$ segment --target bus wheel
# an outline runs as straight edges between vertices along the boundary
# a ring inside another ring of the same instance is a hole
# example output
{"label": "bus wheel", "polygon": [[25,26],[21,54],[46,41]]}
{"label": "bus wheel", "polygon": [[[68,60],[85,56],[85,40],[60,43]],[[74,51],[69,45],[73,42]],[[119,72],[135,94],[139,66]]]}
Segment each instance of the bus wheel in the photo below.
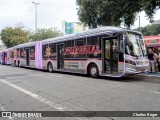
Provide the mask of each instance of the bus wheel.
{"label": "bus wheel", "polygon": [[18,67],[20,67],[20,61],[18,61]]}
{"label": "bus wheel", "polygon": [[53,68],[52,63],[49,63],[48,66],[48,70],[49,72],[53,72]]}
{"label": "bus wheel", "polygon": [[99,71],[97,65],[93,64],[92,63],[89,67],[89,75],[94,78],[98,77],[99,75]]}
{"label": "bus wheel", "polygon": [[14,66],[16,66],[16,61],[14,61]]}

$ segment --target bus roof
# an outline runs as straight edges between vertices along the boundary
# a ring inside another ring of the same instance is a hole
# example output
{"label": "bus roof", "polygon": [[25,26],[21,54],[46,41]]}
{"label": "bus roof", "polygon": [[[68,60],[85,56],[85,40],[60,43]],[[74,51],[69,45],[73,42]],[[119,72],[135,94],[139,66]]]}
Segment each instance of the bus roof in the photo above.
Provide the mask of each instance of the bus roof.
{"label": "bus roof", "polygon": [[76,39],[89,36],[100,35],[106,33],[112,33],[126,31],[126,29],[117,27],[109,26],[105,26],[107,27],[101,27],[93,29],[79,33],[72,34],[58,37],[46,39],[41,41],[43,42],[41,43],[52,42],[54,40],[55,42],[64,41],[62,40],[67,40]]}
{"label": "bus roof", "polygon": [[59,42],[67,40],[76,39],[77,39],[85,37],[98,35],[107,34],[107,33],[110,34],[110,33],[123,32],[127,31],[134,32],[136,33],[141,34],[140,32],[132,30],[128,30],[124,28],[109,26],[104,26],[106,27],[101,27],[93,29],[79,33],[72,34],[58,37],[46,39],[41,41],[43,42],[41,43],[49,43],[54,41],[55,42]]}
{"label": "bus roof", "polygon": [[[44,40],[42,40],[42,44],[54,42],[61,42],[66,40],[77,39],[89,36],[93,36],[97,35],[108,34],[106,33],[111,34],[109,33],[113,34],[111,33],[122,32],[126,31],[135,32],[140,34],[142,34],[137,31],[129,30],[128,30],[124,28],[109,26],[104,26],[106,27],[101,27],[93,29],[79,33],[72,34],[58,37],[46,39]],[[21,44],[13,47],[11,48],[16,48],[28,46],[34,46],[36,42],[36,41],[32,42]]]}
{"label": "bus roof", "polygon": [[28,46],[34,46],[36,42],[36,41],[33,42],[25,43],[17,45],[12,47],[11,49],[23,47]]}

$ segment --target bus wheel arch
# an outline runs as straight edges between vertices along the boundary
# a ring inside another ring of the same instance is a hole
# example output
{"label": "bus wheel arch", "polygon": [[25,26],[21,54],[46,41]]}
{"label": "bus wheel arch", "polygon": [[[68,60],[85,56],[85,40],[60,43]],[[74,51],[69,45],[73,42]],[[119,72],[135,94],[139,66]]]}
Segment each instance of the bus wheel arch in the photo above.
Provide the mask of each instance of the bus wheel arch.
{"label": "bus wheel arch", "polygon": [[47,67],[48,72],[53,72],[53,67],[52,62],[48,62]]}
{"label": "bus wheel arch", "polygon": [[99,69],[97,64],[93,62],[92,62],[88,64],[87,69],[87,73],[90,77],[97,78],[99,75]]}

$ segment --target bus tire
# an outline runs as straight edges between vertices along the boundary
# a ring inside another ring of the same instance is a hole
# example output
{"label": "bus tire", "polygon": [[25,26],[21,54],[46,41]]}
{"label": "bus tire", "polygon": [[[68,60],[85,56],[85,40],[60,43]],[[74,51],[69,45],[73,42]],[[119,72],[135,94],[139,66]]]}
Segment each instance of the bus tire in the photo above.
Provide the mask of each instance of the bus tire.
{"label": "bus tire", "polygon": [[51,72],[49,73],[53,72],[53,66],[51,62],[49,62],[48,65],[48,72]]}
{"label": "bus tire", "polygon": [[91,64],[89,67],[89,76],[95,78],[97,78],[99,76],[99,72],[98,68],[96,64]]}
{"label": "bus tire", "polygon": [[14,62],[14,68],[16,65],[16,59]]}
{"label": "bus tire", "polygon": [[20,67],[20,61],[18,61],[18,67]]}

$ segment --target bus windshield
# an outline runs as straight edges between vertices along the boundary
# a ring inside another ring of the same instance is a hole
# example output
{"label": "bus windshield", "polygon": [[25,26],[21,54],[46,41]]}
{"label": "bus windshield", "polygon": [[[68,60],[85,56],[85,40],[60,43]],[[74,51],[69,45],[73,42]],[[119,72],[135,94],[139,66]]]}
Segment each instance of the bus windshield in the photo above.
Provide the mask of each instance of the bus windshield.
{"label": "bus windshield", "polygon": [[140,41],[139,39],[142,50],[143,56],[147,57],[145,56],[147,56],[146,48],[145,44],[144,39],[140,39]]}
{"label": "bus windshield", "polygon": [[126,41],[125,50],[126,54],[136,57],[141,57],[145,55],[146,53],[144,42],[142,39],[142,35],[132,32],[127,32],[127,36]]}

